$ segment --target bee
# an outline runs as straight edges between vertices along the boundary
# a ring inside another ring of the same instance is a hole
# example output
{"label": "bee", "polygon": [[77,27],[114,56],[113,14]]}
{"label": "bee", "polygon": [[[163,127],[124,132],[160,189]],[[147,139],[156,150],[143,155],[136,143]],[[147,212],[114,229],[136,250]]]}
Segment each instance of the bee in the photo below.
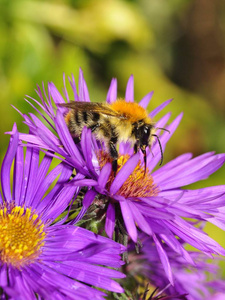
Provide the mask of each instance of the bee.
{"label": "bee", "polygon": [[123,99],[119,99],[110,104],[102,103],[76,101],[59,105],[69,109],[69,112],[65,116],[66,123],[71,134],[75,138],[79,138],[82,132],[83,127],[85,126],[90,129],[95,135],[97,140],[104,141],[108,149],[110,156],[112,159],[112,168],[115,174],[117,172],[117,166],[118,152],[116,147],[117,143],[130,141],[135,153],[140,149],[144,156],[145,172],[146,170],[146,147],[152,148],[151,147],[155,137],[159,143],[161,154],[161,160],[160,164],[162,164],[163,158],[163,153],[161,144],[159,138],[155,133],[157,129],[167,130],[163,128],[155,128],[153,121],[148,115],[146,110],[141,106],[134,102],[127,102]]}

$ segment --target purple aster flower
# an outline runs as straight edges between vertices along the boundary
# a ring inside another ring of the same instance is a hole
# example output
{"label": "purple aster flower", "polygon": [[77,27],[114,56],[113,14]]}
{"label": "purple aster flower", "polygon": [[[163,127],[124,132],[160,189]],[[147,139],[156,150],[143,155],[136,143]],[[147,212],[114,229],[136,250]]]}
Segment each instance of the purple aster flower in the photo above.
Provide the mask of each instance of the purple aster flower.
{"label": "purple aster flower", "polygon": [[[64,161],[76,169],[76,177],[70,182],[76,188],[75,197],[83,187],[87,187],[87,191],[82,202],[82,209],[73,222],[81,220],[86,212],[95,210],[99,219],[105,218],[105,231],[110,238],[114,237],[118,240],[124,239],[128,236],[137,243],[139,230],[146,233],[153,239],[161,261],[171,284],[173,279],[169,258],[165,249],[165,245],[169,246],[174,252],[184,257],[186,261],[193,264],[192,258],[183,246],[183,241],[198,249],[208,255],[217,254],[225,255],[225,250],[201,229],[201,222],[210,222],[225,230],[224,217],[225,186],[215,186],[196,190],[184,189],[187,185],[207,178],[224,164],[225,154],[216,155],[212,152],[193,158],[190,153],[184,154],[155,170],[161,159],[161,151],[158,143],[152,144],[151,151],[147,150],[147,169],[145,173],[143,158],[140,153],[134,154],[132,149],[128,143],[120,143],[119,150],[118,169],[116,175],[112,172],[112,162],[103,145],[98,143],[92,135],[90,130],[84,129],[81,136],[81,144],[75,144],[63,118],[66,112],[64,107],[54,108],[60,103],[66,103],[63,98],[51,82],[48,86],[48,95],[44,92],[46,100],[38,87],[37,92],[43,104],[32,98],[45,112],[45,116],[31,104],[41,116],[44,122],[32,114],[23,116],[30,130],[29,134],[20,134],[20,139],[30,143],[34,146],[54,152],[62,156]],[[177,117],[171,124],[166,126],[171,114],[167,114],[156,123],[155,128],[165,127],[171,133],[165,132],[160,135],[160,129],[156,132],[159,137],[163,152],[167,143],[179,124],[182,114]],[[80,73],[78,95],[74,79],[71,80],[75,101],[90,101],[87,87],[81,71]],[[107,102],[111,103],[117,99],[117,81],[113,78],[106,98]],[[134,101],[134,94],[133,75],[128,82],[125,97],[125,101]],[[153,93],[149,93],[138,103],[146,109]],[[152,118],[172,100],[168,100],[153,111],[148,115]],[[64,88],[65,99],[69,102],[68,91]]]}
{"label": "purple aster flower", "polygon": [[[86,208],[88,203],[97,202],[99,206],[100,199],[105,206],[104,209],[106,214],[105,229],[109,237],[113,237],[113,233],[117,224],[116,231],[122,232],[126,231],[133,241],[137,242],[139,230],[144,232],[153,238],[161,261],[169,279],[173,284],[173,277],[169,259],[165,249],[165,244],[169,246],[172,250],[185,258],[187,262],[193,263],[193,260],[183,246],[184,241],[208,255],[215,254],[225,255],[224,249],[204,232],[201,227],[201,221],[210,222],[223,229],[225,228],[223,212],[224,212],[225,190],[225,186],[217,186],[195,190],[181,189],[183,186],[208,177],[212,173],[222,166],[225,160],[225,155],[221,154],[208,153],[192,159],[190,154],[183,155],[173,160],[157,170],[150,173],[151,161],[155,162],[155,156],[152,160],[149,152],[149,162],[146,175],[143,164],[138,153],[130,157],[126,155],[120,156],[118,163],[119,167],[118,172],[114,178],[109,157],[108,155],[100,153],[99,162],[101,169],[98,179],[91,189],[97,193],[90,196],[85,207],[79,216],[82,217]],[[163,137],[160,142],[165,146]],[[172,130],[174,123],[172,123]]]}
{"label": "purple aster flower", "polygon": [[[111,268],[119,268],[122,264],[120,254],[125,250],[123,246],[107,238],[99,236],[85,229],[70,225],[63,225],[63,219],[59,218],[69,204],[77,188],[67,184],[71,176],[73,169],[68,164],[60,163],[54,168],[50,170],[52,157],[47,154],[41,159],[38,149],[28,146],[24,157],[24,148],[18,145],[19,141],[19,135],[14,125],[10,143],[1,168],[1,177],[2,197],[0,194],[0,227],[1,231],[0,248],[0,275],[1,299],[49,299],[104,299],[104,293],[91,287],[92,285],[109,291],[122,292],[120,285],[110,278],[124,278],[123,274]],[[10,173],[13,167],[13,183],[10,182]]]}
{"label": "purple aster flower", "polygon": [[[209,263],[207,256],[199,252],[190,251],[189,254],[193,261],[195,262],[194,265],[188,263],[182,255],[176,254],[167,246],[164,247],[170,260],[174,276],[174,281],[173,286],[166,275],[161,263],[154,241],[147,236],[142,235],[141,242],[142,240],[143,246],[140,255],[132,254],[130,256],[130,265],[127,266],[127,272],[139,277],[141,275],[148,279],[152,288],[156,287],[155,296],[168,297],[168,299],[180,299],[193,300],[214,299],[214,293],[219,291],[221,292],[225,292],[225,286],[218,273],[219,269],[217,265]],[[179,294],[181,298],[174,296]]]}

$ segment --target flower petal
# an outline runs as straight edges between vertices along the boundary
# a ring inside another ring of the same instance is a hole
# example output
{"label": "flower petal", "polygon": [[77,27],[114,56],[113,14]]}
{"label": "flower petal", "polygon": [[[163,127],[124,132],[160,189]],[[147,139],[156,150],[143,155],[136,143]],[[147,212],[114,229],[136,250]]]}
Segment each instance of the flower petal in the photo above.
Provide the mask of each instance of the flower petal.
{"label": "flower petal", "polygon": [[71,223],[71,224],[75,224],[82,219],[88,208],[90,206],[94,199],[97,193],[93,190],[89,190],[85,195],[83,200],[82,203],[83,204],[82,208],[80,212],[77,216]]}
{"label": "flower petal", "polygon": [[84,78],[82,69],[80,67],[79,74],[79,100],[81,101],[85,101],[90,102],[90,99],[86,83]]}
{"label": "flower petal", "polygon": [[120,203],[121,210],[124,222],[126,226],[127,231],[129,235],[134,242],[137,242],[137,229],[135,224],[135,220],[134,220],[132,212],[128,204],[126,199],[123,201],[118,202]]}
{"label": "flower petal", "polygon": [[111,237],[112,239],[114,230],[115,224],[115,208],[114,206],[110,201],[107,209],[106,217],[105,226],[106,235],[107,234],[110,239]]}
{"label": "flower petal", "polygon": [[174,99],[170,99],[166,101],[159,106],[155,109],[149,114],[149,117],[152,118],[157,114],[165,107],[170,103],[172,103],[170,102]]}
{"label": "flower petal", "polygon": [[139,161],[139,153],[133,155],[124,165],[120,170],[116,176],[114,180],[111,185],[110,190],[110,194],[116,194],[120,188],[136,167]]}
{"label": "flower petal", "polygon": [[144,97],[139,103],[139,105],[146,109],[149,104],[150,101],[154,93],[154,91],[153,91],[149,93],[145,96]]}
{"label": "flower petal", "polygon": [[7,202],[12,200],[11,190],[10,181],[10,174],[11,166],[16,154],[19,140],[19,135],[17,129],[16,124],[13,125],[13,131],[12,129],[13,134],[10,140],[10,144],[9,145],[5,156],[3,160],[1,171],[1,182],[2,190],[5,201],[7,201]]}
{"label": "flower petal", "polygon": [[167,276],[171,284],[174,285],[174,283],[172,271],[170,263],[168,257],[161,244],[158,240],[156,236],[154,234],[153,237],[157,250],[163,266]]}
{"label": "flower petal", "polygon": [[110,104],[114,102],[115,100],[116,102],[117,96],[117,80],[118,79],[114,78],[112,80],[109,88],[108,91],[106,98],[106,102]]}
{"label": "flower petal", "polygon": [[129,79],[127,84],[125,96],[125,100],[128,102],[134,102],[134,78],[132,74]]}

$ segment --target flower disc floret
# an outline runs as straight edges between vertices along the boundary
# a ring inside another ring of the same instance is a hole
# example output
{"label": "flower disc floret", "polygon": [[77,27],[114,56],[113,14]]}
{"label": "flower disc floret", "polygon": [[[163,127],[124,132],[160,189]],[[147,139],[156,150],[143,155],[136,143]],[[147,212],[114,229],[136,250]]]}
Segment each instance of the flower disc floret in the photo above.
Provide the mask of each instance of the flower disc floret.
{"label": "flower disc floret", "polygon": [[44,230],[44,225],[38,215],[33,211],[31,209],[18,206],[12,208],[8,208],[4,205],[0,210],[0,257],[1,263],[5,263],[13,266],[19,269],[24,266],[33,263],[36,258],[41,254],[41,248],[43,247],[46,234]]}
{"label": "flower disc floret", "polygon": [[[148,168],[145,172],[143,165],[142,167],[141,162],[140,160],[134,170],[122,185],[117,194],[118,194],[126,198],[133,197],[131,198],[146,197],[157,196],[159,191],[157,186],[154,182],[153,178],[148,171]],[[108,153],[101,151],[99,155],[98,154],[100,169],[108,162],[112,163],[112,160]],[[127,154],[123,155],[119,155],[117,162],[118,166],[117,173],[118,173],[128,160],[131,157]],[[107,183],[107,189],[109,190],[112,183],[115,177],[114,172],[112,171]]]}

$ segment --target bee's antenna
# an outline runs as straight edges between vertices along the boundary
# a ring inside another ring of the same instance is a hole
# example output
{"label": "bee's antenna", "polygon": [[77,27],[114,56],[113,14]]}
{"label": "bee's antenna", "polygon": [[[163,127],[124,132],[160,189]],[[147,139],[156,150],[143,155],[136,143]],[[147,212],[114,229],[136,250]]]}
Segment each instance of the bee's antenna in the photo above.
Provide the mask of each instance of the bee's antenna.
{"label": "bee's antenna", "polygon": [[157,130],[158,129],[165,131],[169,133],[171,132],[168,130],[169,129],[158,127],[154,128]]}
{"label": "bee's antenna", "polygon": [[159,138],[156,134],[152,134],[152,136],[156,137],[157,140],[159,144],[161,155],[161,160],[159,165],[161,166],[163,161],[163,152],[161,143]]}

